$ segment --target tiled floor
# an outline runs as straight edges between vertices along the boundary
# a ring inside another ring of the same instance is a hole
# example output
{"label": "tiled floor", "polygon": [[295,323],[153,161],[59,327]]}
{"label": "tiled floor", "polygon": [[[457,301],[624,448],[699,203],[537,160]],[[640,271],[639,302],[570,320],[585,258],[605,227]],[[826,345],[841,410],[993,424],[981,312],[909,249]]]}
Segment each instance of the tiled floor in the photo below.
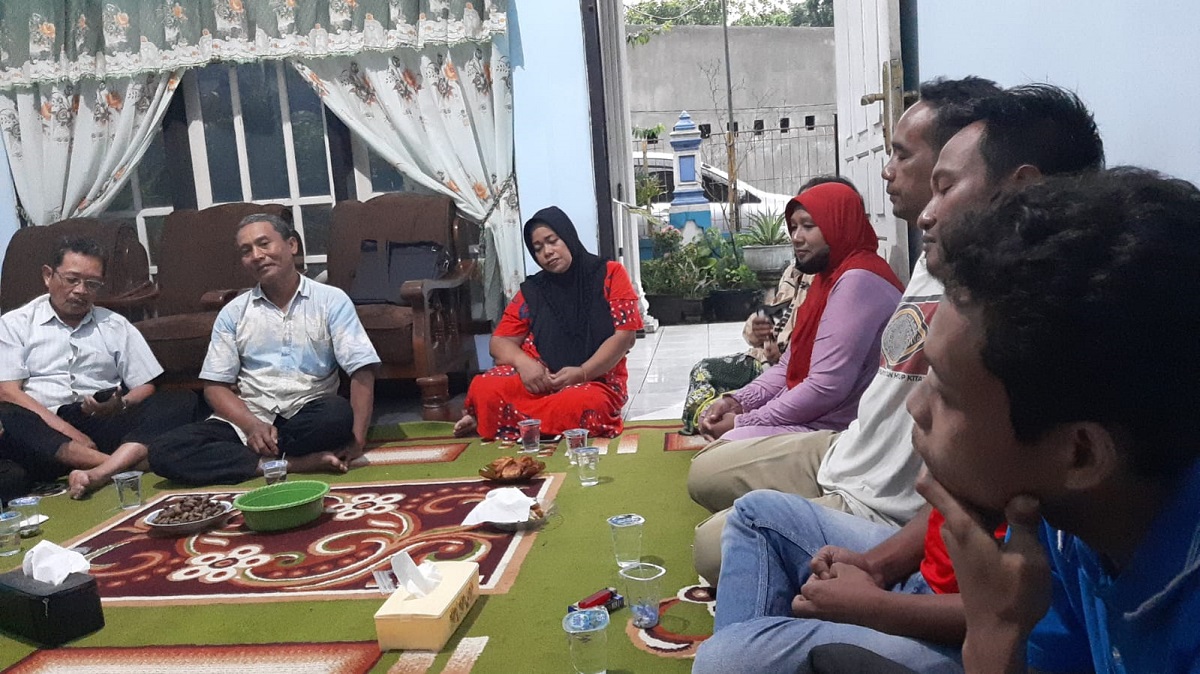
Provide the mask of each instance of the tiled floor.
{"label": "tiled floor", "polygon": [[742,338],[742,322],[661,327],[658,332],[639,339],[628,357],[630,401],[626,405],[625,416],[628,420],[680,418],[691,369],[702,358],[732,354],[743,351],[748,347]]}
{"label": "tiled floor", "polygon": [[[624,410],[626,420],[665,419],[680,419],[691,369],[700,358],[743,352],[747,347],[741,336],[742,323],[709,324],[660,327],[658,331],[638,339],[627,360],[629,374],[628,387],[630,399]],[[373,424],[392,424],[420,419],[420,401],[415,398],[391,398],[377,395]],[[451,400],[451,407],[460,411],[465,395],[459,394]]]}

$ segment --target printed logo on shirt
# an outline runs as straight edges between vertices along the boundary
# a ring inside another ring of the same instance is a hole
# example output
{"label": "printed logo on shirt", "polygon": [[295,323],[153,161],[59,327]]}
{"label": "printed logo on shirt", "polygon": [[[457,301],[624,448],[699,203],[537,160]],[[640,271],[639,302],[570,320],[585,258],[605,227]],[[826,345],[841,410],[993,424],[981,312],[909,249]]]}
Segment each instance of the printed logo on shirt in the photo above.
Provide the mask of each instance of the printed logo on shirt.
{"label": "printed logo on shirt", "polygon": [[923,355],[923,349],[929,326],[938,305],[938,298],[913,298],[917,301],[905,301],[901,303],[886,326],[881,339],[881,372],[887,376],[902,376],[919,381],[928,372],[928,365]]}

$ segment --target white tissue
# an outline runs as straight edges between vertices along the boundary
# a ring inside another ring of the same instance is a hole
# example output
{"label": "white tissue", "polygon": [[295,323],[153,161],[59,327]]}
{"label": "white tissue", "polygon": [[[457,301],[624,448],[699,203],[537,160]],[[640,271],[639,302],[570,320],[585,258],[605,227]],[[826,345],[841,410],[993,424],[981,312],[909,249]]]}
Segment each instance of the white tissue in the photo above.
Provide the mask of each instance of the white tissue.
{"label": "white tissue", "polygon": [[82,554],[62,547],[44,539],[28,551],[23,559],[22,568],[25,575],[39,581],[57,586],[61,584],[70,573],[86,573],[90,568],[90,564]]}
{"label": "white tissue", "polygon": [[468,526],[485,522],[504,523],[527,522],[530,516],[530,507],[537,503],[536,499],[528,496],[515,487],[507,487],[493,490],[487,493],[485,499],[481,502],[467,515],[462,524]]}
{"label": "white tissue", "polygon": [[391,567],[397,579],[398,586],[403,587],[412,597],[424,597],[435,589],[442,579],[441,573],[431,561],[425,561],[420,566],[416,565],[409,554],[405,552],[401,552],[394,555],[391,559]]}

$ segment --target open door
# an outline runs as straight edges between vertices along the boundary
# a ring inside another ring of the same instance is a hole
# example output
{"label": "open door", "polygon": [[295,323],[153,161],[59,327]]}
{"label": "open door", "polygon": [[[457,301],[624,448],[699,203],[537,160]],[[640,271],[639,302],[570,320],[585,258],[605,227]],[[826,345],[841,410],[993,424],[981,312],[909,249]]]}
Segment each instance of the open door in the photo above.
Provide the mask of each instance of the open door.
{"label": "open door", "polygon": [[879,238],[879,251],[903,282],[907,282],[909,273],[907,224],[892,215],[881,172],[888,158],[892,130],[904,109],[903,70],[901,52],[899,0],[834,0],[834,17],[838,126],[839,173],[852,180],[863,195],[868,214]]}

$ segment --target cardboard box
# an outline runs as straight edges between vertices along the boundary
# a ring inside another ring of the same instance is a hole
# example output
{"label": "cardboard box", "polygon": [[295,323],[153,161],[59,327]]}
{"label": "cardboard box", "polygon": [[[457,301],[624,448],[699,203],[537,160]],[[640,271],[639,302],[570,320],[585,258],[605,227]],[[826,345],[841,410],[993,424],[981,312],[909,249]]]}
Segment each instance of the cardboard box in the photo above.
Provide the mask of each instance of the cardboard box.
{"label": "cardboard box", "polygon": [[21,568],[0,575],[0,629],[47,647],[54,647],[104,627],[104,621],[96,579],[89,574],[71,573],[59,587],[25,576]]}
{"label": "cardboard box", "polygon": [[435,590],[424,597],[413,597],[402,587],[396,590],[375,614],[375,621],[379,646],[382,651],[401,649],[406,650],[412,649],[438,651],[444,646],[472,608],[479,595],[479,575],[478,564],[474,562],[434,562],[443,579]]}

